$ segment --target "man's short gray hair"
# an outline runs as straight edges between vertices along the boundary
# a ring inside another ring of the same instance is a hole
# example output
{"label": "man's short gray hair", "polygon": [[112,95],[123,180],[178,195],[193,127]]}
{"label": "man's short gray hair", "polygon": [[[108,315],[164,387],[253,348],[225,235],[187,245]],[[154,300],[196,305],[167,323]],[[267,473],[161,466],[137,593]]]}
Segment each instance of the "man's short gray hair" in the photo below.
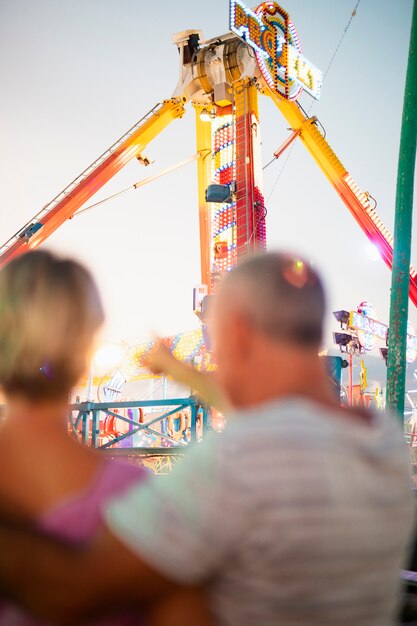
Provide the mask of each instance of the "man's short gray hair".
{"label": "man's short gray hair", "polygon": [[302,346],[319,347],[322,338],[325,309],[325,295],[320,277],[307,261],[294,254],[278,252],[270,252],[253,257],[234,268],[223,280],[221,290],[225,297],[232,299],[229,303],[240,307],[258,329],[273,339],[277,339]]}

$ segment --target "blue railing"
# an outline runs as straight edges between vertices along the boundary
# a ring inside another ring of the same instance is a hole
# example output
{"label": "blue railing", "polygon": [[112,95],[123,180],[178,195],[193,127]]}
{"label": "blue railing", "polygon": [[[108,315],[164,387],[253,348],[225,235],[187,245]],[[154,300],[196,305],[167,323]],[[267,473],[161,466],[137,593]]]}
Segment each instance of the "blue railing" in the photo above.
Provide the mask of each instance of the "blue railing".
{"label": "blue railing", "polygon": [[[71,405],[70,422],[72,432],[84,444],[95,448],[125,451],[138,450],[141,454],[162,455],[171,455],[182,451],[190,443],[195,442],[202,437],[208,426],[208,408],[194,397],[186,398],[98,403],[87,402]],[[184,412],[188,414],[188,425],[184,431],[182,439],[176,439],[174,434],[167,429],[168,420],[175,417]],[[112,417],[114,422],[119,420],[127,426],[127,432],[118,432],[113,428],[110,433],[107,426]]]}

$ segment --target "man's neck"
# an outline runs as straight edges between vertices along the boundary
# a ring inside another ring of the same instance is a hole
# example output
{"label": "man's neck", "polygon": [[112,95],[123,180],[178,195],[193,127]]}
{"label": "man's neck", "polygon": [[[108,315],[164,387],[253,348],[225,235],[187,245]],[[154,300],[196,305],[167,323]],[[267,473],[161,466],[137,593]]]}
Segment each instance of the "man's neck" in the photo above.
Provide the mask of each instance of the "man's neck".
{"label": "man's neck", "polygon": [[235,406],[243,408],[290,396],[296,396],[303,397],[324,405],[338,408],[339,404],[330,383],[324,362],[316,354],[288,349],[283,348],[279,355],[270,354],[264,359],[259,359],[251,371],[257,373],[248,378],[245,384],[240,385],[234,399]]}

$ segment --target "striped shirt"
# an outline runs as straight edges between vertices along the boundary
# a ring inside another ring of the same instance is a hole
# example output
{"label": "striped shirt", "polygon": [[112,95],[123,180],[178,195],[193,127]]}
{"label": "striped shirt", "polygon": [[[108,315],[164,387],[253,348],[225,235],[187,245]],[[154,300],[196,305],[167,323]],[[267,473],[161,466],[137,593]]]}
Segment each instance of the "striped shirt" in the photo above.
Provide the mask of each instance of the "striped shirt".
{"label": "striped shirt", "polygon": [[338,410],[330,409],[301,398],[288,398],[231,415],[225,434],[209,437],[192,449],[169,477],[155,477],[108,504],[105,516],[108,526],[131,550],[174,581],[205,584],[217,622],[224,626],[304,626],[387,626],[393,624],[399,593],[399,571],[403,563],[413,524],[413,516],[406,448],[396,419],[381,413],[373,415],[371,423],[348,419]]}

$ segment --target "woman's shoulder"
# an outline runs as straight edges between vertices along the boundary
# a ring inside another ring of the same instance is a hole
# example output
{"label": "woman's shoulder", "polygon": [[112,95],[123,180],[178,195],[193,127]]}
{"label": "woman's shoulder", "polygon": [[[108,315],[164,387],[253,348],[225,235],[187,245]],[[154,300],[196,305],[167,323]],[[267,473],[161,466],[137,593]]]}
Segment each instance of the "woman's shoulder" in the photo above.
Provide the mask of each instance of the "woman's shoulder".
{"label": "woman's shoulder", "polygon": [[149,470],[139,463],[132,463],[127,460],[109,457],[105,459],[102,468],[102,477],[101,479],[105,488],[109,489],[113,484],[123,488],[129,486],[130,483],[145,479],[149,474]]}
{"label": "woman's shoulder", "polygon": [[82,491],[74,493],[57,503],[40,518],[39,524],[43,530],[74,542],[85,541],[96,532],[102,523],[102,511],[106,503],[113,498],[122,494],[134,485],[146,479],[148,473],[143,467],[134,465],[114,459],[106,459],[98,468],[95,476],[89,482]]}

